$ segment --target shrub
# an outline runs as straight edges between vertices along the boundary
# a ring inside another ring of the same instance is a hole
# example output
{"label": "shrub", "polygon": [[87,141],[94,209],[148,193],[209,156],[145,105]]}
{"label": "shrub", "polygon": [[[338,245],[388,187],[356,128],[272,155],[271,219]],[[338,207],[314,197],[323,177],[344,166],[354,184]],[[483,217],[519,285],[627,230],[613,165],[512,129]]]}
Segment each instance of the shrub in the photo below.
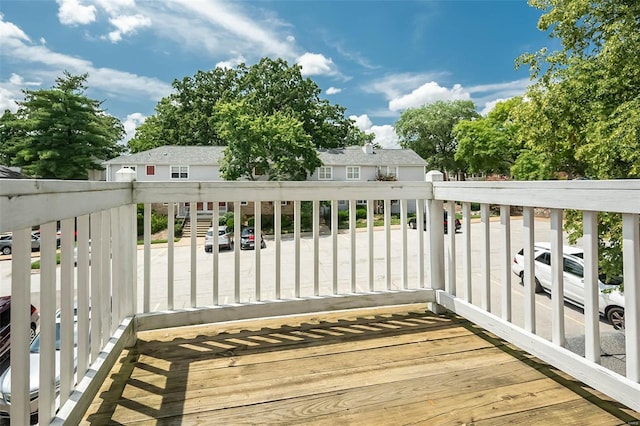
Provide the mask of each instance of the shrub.
{"label": "shrub", "polygon": [[367,209],[365,208],[358,208],[356,211],[356,218],[359,219],[366,219],[367,215]]}

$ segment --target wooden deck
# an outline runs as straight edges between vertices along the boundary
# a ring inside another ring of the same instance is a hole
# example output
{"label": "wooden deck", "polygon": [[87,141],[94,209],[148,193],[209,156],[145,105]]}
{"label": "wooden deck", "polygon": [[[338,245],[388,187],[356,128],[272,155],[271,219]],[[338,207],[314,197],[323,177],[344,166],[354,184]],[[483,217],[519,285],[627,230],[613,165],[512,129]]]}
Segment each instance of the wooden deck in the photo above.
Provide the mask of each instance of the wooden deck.
{"label": "wooden deck", "polygon": [[640,415],[613,401],[468,322],[455,316],[436,316],[416,307],[398,309],[366,310],[201,326],[140,333],[137,346],[123,353],[81,424],[103,425],[288,424],[408,424],[453,425],[547,424],[604,425],[640,424]]}

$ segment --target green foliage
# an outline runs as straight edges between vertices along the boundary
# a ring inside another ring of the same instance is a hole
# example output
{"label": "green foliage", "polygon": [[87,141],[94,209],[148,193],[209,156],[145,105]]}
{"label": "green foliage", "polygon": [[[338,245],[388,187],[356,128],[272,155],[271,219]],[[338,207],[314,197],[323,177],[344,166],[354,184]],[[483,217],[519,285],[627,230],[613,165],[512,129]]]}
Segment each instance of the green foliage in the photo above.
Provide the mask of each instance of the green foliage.
{"label": "green foliage", "polygon": [[407,109],[395,124],[395,129],[400,141],[401,148],[408,148],[413,150],[421,156],[427,163],[427,169],[435,169],[450,173],[464,171],[465,163],[454,159],[458,144],[453,132],[455,125],[462,120],[471,120],[480,117],[472,101],[457,100],[455,101],[440,101],[417,108]]}
{"label": "green foliage", "polygon": [[[167,229],[168,225],[168,217],[165,215],[159,214],[152,210],[151,213],[151,233],[154,234],[161,231]],[[137,204],[137,235],[143,235],[144,231],[144,204]]]}
{"label": "green foliage", "polygon": [[281,215],[281,228],[283,231],[286,230],[292,231],[293,229],[293,222],[292,218],[286,215]]}
{"label": "green foliage", "polygon": [[468,171],[474,173],[499,174],[510,174],[510,170],[523,148],[523,144],[518,137],[518,126],[514,121],[512,111],[521,104],[522,98],[516,97],[506,101],[498,102],[493,110],[486,117],[468,120],[462,120],[454,126],[453,134],[459,143],[455,155],[455,160],[466,164]]}
{"label": "green foliage", "polygon": [[338,218],[339,228],[344,226],[342,225],[348,225],[349,215],[349,211],[347,210],[339,210],[338,213]]}
{"label": "green foliage", "polygon": [[253,107],[243,101],[228,103],[218,103],[213,110],[217,124],[218,134],[228,142],[220,167],[221,176],[227,180],[236,180],[241,178],[256,180],[265,176],[269,180],[305,180],[321,163],[309,135],[305,133],[303,125],[295,116],[285,112],[276,111],[269,115],[257,114],[253,111]]}
{"label": "green foliage", "polygon": [[[554,177],[562,174],[570,178],[583,176],[600,179],[640,178],[640,70],[637,52],[640,52],[640,2],[623,0],[594,2],[587,0],[530,0],[530,4],[544,12],[537,26],[561,42],[557,51],[542,49],[534,53],[525,53],[518,59],[517,66],[528,65],[534,85],[530,87],[524,101],[515,113],[526,151],[520,156],[512,171],[517,178]],[[618,214],[600,213],[598,219],[600,269],[611,277],[621,273],[621,220]],[[570,242],[575,242],[582,234],[582,215],[575,212],[567,212],[565,223]]]}
{"label": "green foliage", "polygon": [[313,201],[302,201],[301,204],[301,219],[300,217],[301,229],[304,231],[311,231],[313,228]]}
{"label": "green foliage", "polygon": [[85,96],[87,74],[75,76],[65,71],[64,76],[56,78],[56,84],[52,89],[24,90],[25,99],[19,103],[18,111],[14,115],[7,111],[0,118],[0,136],[2,140],[0,147],[0,160],[9,165],[21,167],[24,173],[31,176],[48,179],[88,179],[88,170],[102,170],[101,161],[115,157],[122,151],[122,147],[116,143],[124,137],[124,128],[118,119],[105,113],[100,107],[102,103]]}
{"label": "green foliage", "polygon": [[357,208],[356,211],[356,219],[366,219],[367,217],[367,209],[365,208]]}
{"label": "green foliage", "polygon": [[258,63],[248,67],[242,63],[234,69],[216,68],[210,71],[199,71],[192,77],[187,77],[173,82],[174,92],[157,103],[155,115],[151,116],[137,129],[135,137],[128,143],[132,153],[164,145],[229,145],[237,135],[221,134],[222,129],[229,129],[230,124],[220,123],[222,107],[217,104],[246,105],[245,111],[250,115],[241,121],[256,123],[275,115],[279,116],[271,126],[281,125],[285,122],[300,123],[301,131],[316,148],[328,148],[344,146],[348,144],[361,144],[372,137],[361,132],[345,115],[345,108],[338,105],[332,105],[326,100],[319,97],[321,91],[317,84],[310,79],[302,77],[300,65],[289,66],[285,60],[264,58]]}

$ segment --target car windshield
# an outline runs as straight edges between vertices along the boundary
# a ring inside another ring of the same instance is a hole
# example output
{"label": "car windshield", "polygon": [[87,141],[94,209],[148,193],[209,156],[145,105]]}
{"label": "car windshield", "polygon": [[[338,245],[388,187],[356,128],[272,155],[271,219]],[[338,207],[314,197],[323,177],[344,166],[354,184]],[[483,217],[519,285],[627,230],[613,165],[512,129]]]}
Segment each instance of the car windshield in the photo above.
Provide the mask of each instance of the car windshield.
{"label": "car windshield", "polygon": [[[30,346],[30,353],[40,353],[40,332],[33,341]],[[60,351],[61,347],[60,324],[61,322],[56,322],[56,338],[55,349]],[[77,345],[77,322],[74,322],[74,345]]]}
{"label": "car windshield", "polygon": [[212,236],[213,235],[213,231],[212,230],[208,230],[206,235],[208,236]]}
{"label": "car windshield", "polygon": [[242,232],[242,236],[246,236],[253,235],[254,233],[254,229],[252,228],[244,228]]}

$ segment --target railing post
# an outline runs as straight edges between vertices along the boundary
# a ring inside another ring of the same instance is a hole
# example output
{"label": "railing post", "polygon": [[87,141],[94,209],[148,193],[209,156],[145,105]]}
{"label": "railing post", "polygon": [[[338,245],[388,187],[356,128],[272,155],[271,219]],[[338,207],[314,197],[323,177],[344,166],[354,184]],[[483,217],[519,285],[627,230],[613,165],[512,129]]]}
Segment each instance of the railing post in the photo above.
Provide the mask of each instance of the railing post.
{"label": "railing post", "polygon": [[[428,225],[430,264],[430,287],[435,290],[444,290],[445,283],[444,272],[444,240],[443,217],[444,212],[442,200],[436,200],[434,195],[434,199],[427,199],[428,217]],[[443,181],[443,174],[438,171],[431,171],[427,173],[426,181],[431,183]],[[445,309],[440,305],[436,303],[429,303],[429,310],[437,314],[444,313]]]}

